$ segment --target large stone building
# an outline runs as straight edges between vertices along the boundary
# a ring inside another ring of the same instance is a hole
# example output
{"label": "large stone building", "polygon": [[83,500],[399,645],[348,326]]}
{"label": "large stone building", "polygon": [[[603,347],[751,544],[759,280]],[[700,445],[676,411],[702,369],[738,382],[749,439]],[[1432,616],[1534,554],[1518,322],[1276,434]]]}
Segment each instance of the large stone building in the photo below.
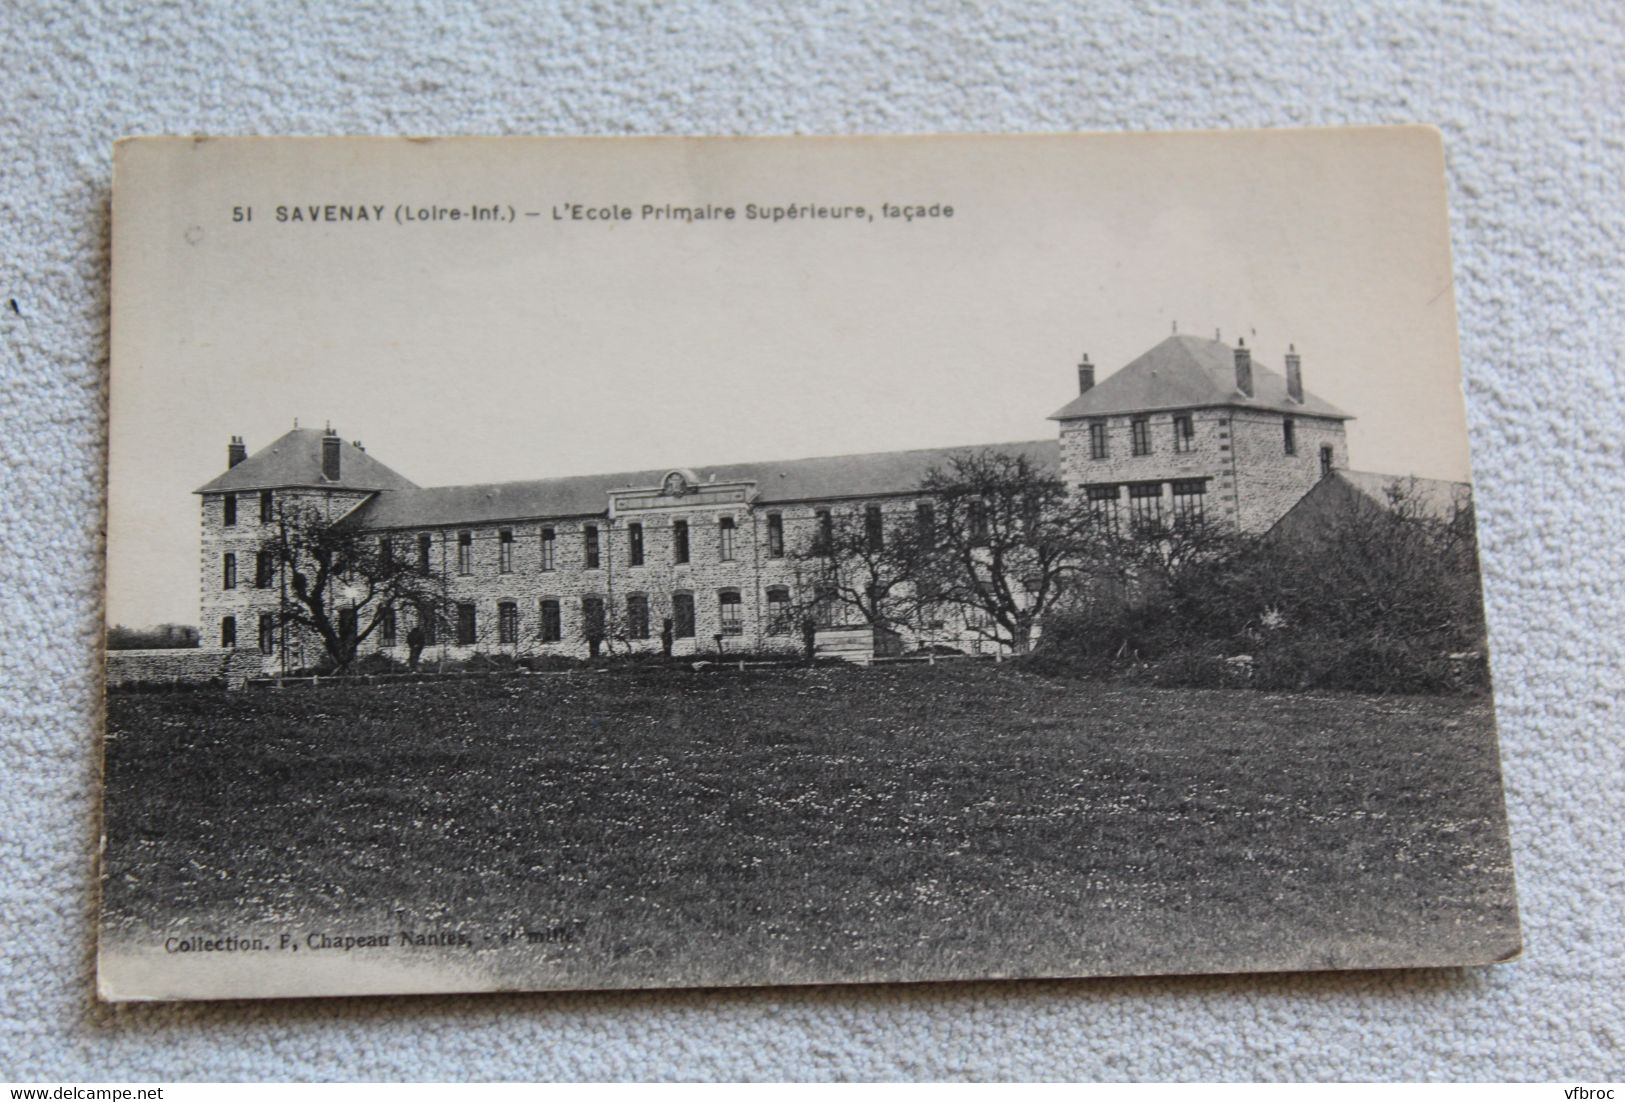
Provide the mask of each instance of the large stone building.
{"label": "large stone building", "polygon": [[[296,501],[375,534],[445,579],[452,613],[431,629],[430,648],[454,658],[477,652],[578,655],[587,653],[585,624],[600,623],[632,647],[658,649],[663,620],[673,620],[676,653],[790,647],[797,642],[790,609],[806,599],[811,581],[795,551],[835,513],[857,513],[878,526],[916,515],[923,476],[962,447],[741,464],[697,470],[675,468],[479,485],[421,488],[330,430],[295,429],[252,455],[233,437],[227,471],[197,490],[202,502],[202,605],[204,642],[260,650],[267,672],[315,663],[318,651],[276,627],[285,578],[262,548],[281,507]],[[1247,532],[1268,529],[1328,473],[1347,466],[1344,413],[1304,390],[1298,356],[1290,351],[1281,374],[1253,362],[1246,345],[1173,335],[1096,384],[1087,355],[1078,370],[1078,395],[1056,413],[1060,438],[989,445],[1056,472],[1087,507],[1129,523],[1152,518],[1222,521]],[[912,641],[976,647],[979,636],[951,617],[922,626]],[[387,623],[364,648],[404,652],[408,625]]]}

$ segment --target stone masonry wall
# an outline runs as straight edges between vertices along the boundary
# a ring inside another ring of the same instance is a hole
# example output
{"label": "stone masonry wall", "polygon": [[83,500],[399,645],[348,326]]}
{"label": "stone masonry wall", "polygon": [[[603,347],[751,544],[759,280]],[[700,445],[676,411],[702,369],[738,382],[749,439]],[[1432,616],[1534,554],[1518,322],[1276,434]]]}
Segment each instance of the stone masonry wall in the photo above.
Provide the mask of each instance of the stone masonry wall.
{"label": "stone masonry wall", "polygon": [[[256,586],[256,556],[263,542],[276,534],[276,521],[260,522],[260,492],[237,493],[236,524],[225,525],[225,494],[203,494],[201,503],[200,586],[201,641],[206,645],[221,645],[224,618],[234,618],[237,646],[246,651],[258,651],[260,614],[274,614],[280,606],[282,578],[278,574],[267,589]],[[371,495],[355,491],[273,490],[273,509],[291,505],[313,506],[332,519],[343,516]],[[320,647],[296,639],[288,668],[297,668],[318,659]],[[227,552],[236,555],[236,587],[224,587],[224,559]],[[264,672],[278,672],[281,662],[275,655],[263,655]]]}
{"label": "stone masonry wall", "polygon": [[[1129,518],[1128,483],[1161,482],[1161,516],[1172,517],[1171,481],[1177,479],[1206,479],[1203,507],[1206,520],[1234,525],[1238,523],[1229,411],[1221,408],[1150,413],[1149,417],[1149,454],[1133,455],[1132,417],[1125,415],[1062,422],[1061,435],[1062,476],[1069,490],[1082,496],[1091,485],[1119,485],[1119,523],[1126,525]],[[1193,437],[1190,451],[1175,451],[1174,421],[1176,413],[1192,416]],[[1107,456],[1102,459],[1091,458],[1089,424],[1103,420],[1107,427]]]}
{"label": "stone masonry wall", "polygon": [[1321,448],[1328,445],[1332,450],[1332,465],[1340,470],[1348,467],[1346,431],[1339,420],[1293,415],[1295,452],[1287,455],[1284,445],[1283,414],[1264,411],[1236,410],[1233,420],[1233,436],[1241,526],[1246,532],[1265,532],[1296,503],[1322,478]]}
{"label": "stone masonry wall", "polygon": [[[736,505],[624,516],[522,521],[394,532],[399,554],[415,554],[419,534],[432,535],[435,568],[447,577],[449,602],[475,605],[476,641],[471,647],[457,644],[455,614],[440,628],[436,646],[425,651],[429,657],[463,658],[475,653],[582,657],[588,653],[582,599],[594,595],[604,601],[608,634],[618,637],[627,629],[627,598],[639,594],[649,602],[648,638],[606,642],[606,649],[658,652],[663,619],[673,616],[673,594],[688,593],[695,599],[695,635],[674,640],[674,655],[709,654],[716,650],[715,636],[722,630],[721,593],[730,589],[740,594],[742,634],[725,636],[724,651],[799,649],[798,631],[770,632],[767,599],[768,589],[783,585],[797,602],[810,596],[813,571],[794,554],[815,536],[817,508],[854,508],[849,504],[794,503],[779,505]],[[559,601],[562,638],[553,642],[542,641],[542,601]],[[912,521],[914,497],[885,499],[886,526]],[[410,615],[401,615],[394,648],[372,639],[363,651],[382,650],[404,659]],[[768,516],[775,513],[783,518],[785,555],[769,555]],[[501,641],[499,605],[512,601],[518,617],[515,641]],[[689,524],[689,562],[675,563],[675,521]],[[599,531],[599,567],[586,567],[585,529],[594,524]],[[628,527],[634,522],[643,525],[643,564],[632,565]],[[720,520],[726,515],[735,521],[733,559],[722,558]],[[458,539],[464,530],[471,535],[471,569],[464,575],[457,571]],[[542,569],[542,530],[550,528],[555,533],[553,569]],[[502,531],[512,532],[510,569],[501,570]]]}
{"label": "stone masonry wall", "polygon": [[255,651],[231,648],[200,647],[179,649],[135,650],[109,650],[106,655],[106,685],[111,688],[135,684],[161,684],[166,683],[205,684],[218,679],[231,688],[241,687],[248,677],[259,675],[262,657]]}
{"label": "stone masonry wall", "polygon": [[[1087,486],[1160,482],[1162,516],[1172,517],[1172,481],[1205,478],[1204,517],[1249,532],[1265,531],[1320,479],[1320,446],[1332,446],[1335,466],[1347,467],[1346,435],[1339,420],[1294,415],[1296,454],[1284,453],[1283,413],[1236,408],[1149,413],[1150,447],[1148,455],[1133,455],[1131,415],[1063,422],[1061,432],[1061,463],[1068,489],[1082,494]],[[1193,419],[1193,441],[1189,452],[1174,451],[1174,417],[1187,412]],[[1107,457],[1091,458],[1089,424],[1103,419],[1107,426]],[[1130,513],[1126,488],[1119,493],[1119,518],[1125,524]]]}

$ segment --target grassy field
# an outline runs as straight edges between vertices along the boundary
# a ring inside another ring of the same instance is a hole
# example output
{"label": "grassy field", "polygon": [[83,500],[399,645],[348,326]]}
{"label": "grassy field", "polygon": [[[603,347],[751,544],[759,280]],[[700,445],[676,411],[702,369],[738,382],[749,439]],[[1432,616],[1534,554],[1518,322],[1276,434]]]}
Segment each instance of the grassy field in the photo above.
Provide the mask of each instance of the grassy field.
{"label": "grassy field", "polygon": [[954,666],[700,674],[674,671],[307,690],[114,695],[109,701],[104,899],[109,937],[148,944],[174,930],[453,931],[471,942],[459,959],[497,986],[612,986],[1377,966],[1497,959],[1517,947],[1492,718],[1487,700],[1105,688],[967,663]]}

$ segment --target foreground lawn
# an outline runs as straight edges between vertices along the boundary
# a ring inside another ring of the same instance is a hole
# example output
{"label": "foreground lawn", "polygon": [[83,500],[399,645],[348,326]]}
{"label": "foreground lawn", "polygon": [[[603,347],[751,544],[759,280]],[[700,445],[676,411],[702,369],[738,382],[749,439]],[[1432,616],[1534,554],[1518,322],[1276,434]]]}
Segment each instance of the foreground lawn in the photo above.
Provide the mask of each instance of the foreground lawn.
{"label": "foreground lawn", "polygon": [[334,689],[112,696],[108,711],[105,898],[110,936],[148,944],[168,929],[441,930],[467,934],[466,966],[512,986],[600,986],[1371,966],[1496,959],[1518,945],[1491,714],[1486,700],[1119,689],[1042,679],[999,667],[965,665],[699,674],[669,671]]}

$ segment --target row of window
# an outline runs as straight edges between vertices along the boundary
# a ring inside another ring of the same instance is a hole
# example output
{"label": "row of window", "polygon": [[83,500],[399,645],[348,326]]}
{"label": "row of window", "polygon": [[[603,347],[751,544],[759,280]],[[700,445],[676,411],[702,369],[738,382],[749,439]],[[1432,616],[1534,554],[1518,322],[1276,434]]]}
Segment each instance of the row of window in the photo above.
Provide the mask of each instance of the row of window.
{"label": "row of window", "polygon": [[[729,562],[737,560],[737,521],[729,515],[717,518],[717,561]],[[587,523],[581,530],[583,566],[587,569],[600,569],[603,558],[600,526]],[[781,513],[768,513],[765,520],[767,558],[782,558],[785,554],[784,518]],[[644,566],[647,560],[644,524],[634,521],[626,526],[627,565]],[[689,521],[677,520],[672,523],[671,551],[674,564],[690,563],[692,550]],[[463,530],[457,533],[456,570],[461,576],[474,573],[473,531]],[[885,541],[882,508],[873,504],[865,510],[865,533],[870,548],[879,550]],[[540,570],[556,570],[558,539],[556,528],[545,527],[540,530]],[[498,532],[498,572],[509,573],[514,569],[515,531],[505,527]],[[827,551],[833,543],[833,518],[829,509],[815,510],[815,546]],[[428,574],[432,569],[433,536],[422,533],[418,538],[418,568]],[[934,532],[934,510],[930,502],[917,505],[916,522],[923,538]],[[381,552],[387,560],[391,552],[388,537],[380,537]]]}
{"label": "row of window", "polygon": [[[237,526],[238,520],[238,494],[228,493],[223,496],[223,526]],[[274,515],[274,505],[273,490],[264,490],[259,492],[259,520],[262,524],[272,522]]]}
{"label": "row of window", "polygon": [[[1143,532],[1159,529],[1163,521],[1163,482],[1142,482],[1126,484],[1129,518],[1133,532]],[[1186,527],[1203,522],[1206,479],[1186,479],[1169,482],[1173,524]],[[1086,487],[1086,497],[1091,518],[1114,533],[1119,530],[1123,486],[1115,484],[1094,484]]]}
{"label": "row of window", "polygon": [[[652,634],[650,597],[642,593],[627,596],[621,623],[611,624],[603,597],[587,595],[580,600],[579,634],[582,639],[603,638],[612,634],[632,640],[648,640]],[[742,597],[738,589],[723,589],[717,592],[718,627],[721,635],[736,636],[744,634]],[[793,629],[789,588],[773,586],[766,591],[768,634],[787,634]],[[565,639],[564,605],[558,598],[542,598],[535,632],[544,644]],[[682,591],[671,594],[670,613],[674,638],[693,638],[696,633],[696,607],[694,594]],[[471,602],[456,604],[453,625],[457,645],[475,645],[481,641],[478,606]],[[512,646],[520,641],[519,602],[503,601],[497,603],[497,643]],[[400,642],[396,609],[390,608],[381,612],[376,634],[381,647],[394,647]],[[271,653],[276,639],[275,614],[265,613],[259,618],[259,646],[263,653]],[[416,621],[423,633],[422,643],[426,646],[438,645],[438,626],[433,616],[418,616]],[[237,621],[233,615],[221,620],[220,641],[225,648],[237,645]],[[340,631],[355,631],[353,610],[344,610]]]}
{"label": "row of window", "polygon": [[[262,549],[255,554],[255,588],[266,589],[271,588],[275,583],[276,556],[272,550]],[[222,571],[222,588],[228,590],[236,588],[238,584],[237,555],[233,552],[227,552],[223,554]]]}
{"label": "row of window", "polygon": [[[1171,419],[1173,452],[1186,453],[1194,451],[1195,441],[1193,416],[1189,413],[1173,414]],[[1131,417],[1131,454],[1136,457],[1150,455],[1153,451],[1151,418],[1147,415]],[[1108,426],[1106,420],[1095,420],[1088,425],[1090,459],[1102,460],[1110,457]],[[1295,418],[1285,416],[1282,423],[1284,455],[1297,455],[1297,446]]]}
{"label": "row of window", "polygon": [[[271,654],[275,646],[277,633],[275,616],[271,613],[263,613],[259,616],[258,627],[258,647],[262,654]],[[220,628],[220,646],[225,647],[235,647],[237,643],[237,622],[235,616],[222,617]]]}
{"label": "row of window", "polygon": [[[1188,453],[1195,449],[1194,419],[1191,413],[1174,414],[1171,419],[1173,452]],[[1152,454],[1153,449],[1150,416],[1142,415],[1131,418],[1131,451],[1133,456],[1144,456]],[[1108,425],[1105,420],[1091,421],[1088,427],[1090,456],[1093,460],[1103,460],[1110,457]]]}

